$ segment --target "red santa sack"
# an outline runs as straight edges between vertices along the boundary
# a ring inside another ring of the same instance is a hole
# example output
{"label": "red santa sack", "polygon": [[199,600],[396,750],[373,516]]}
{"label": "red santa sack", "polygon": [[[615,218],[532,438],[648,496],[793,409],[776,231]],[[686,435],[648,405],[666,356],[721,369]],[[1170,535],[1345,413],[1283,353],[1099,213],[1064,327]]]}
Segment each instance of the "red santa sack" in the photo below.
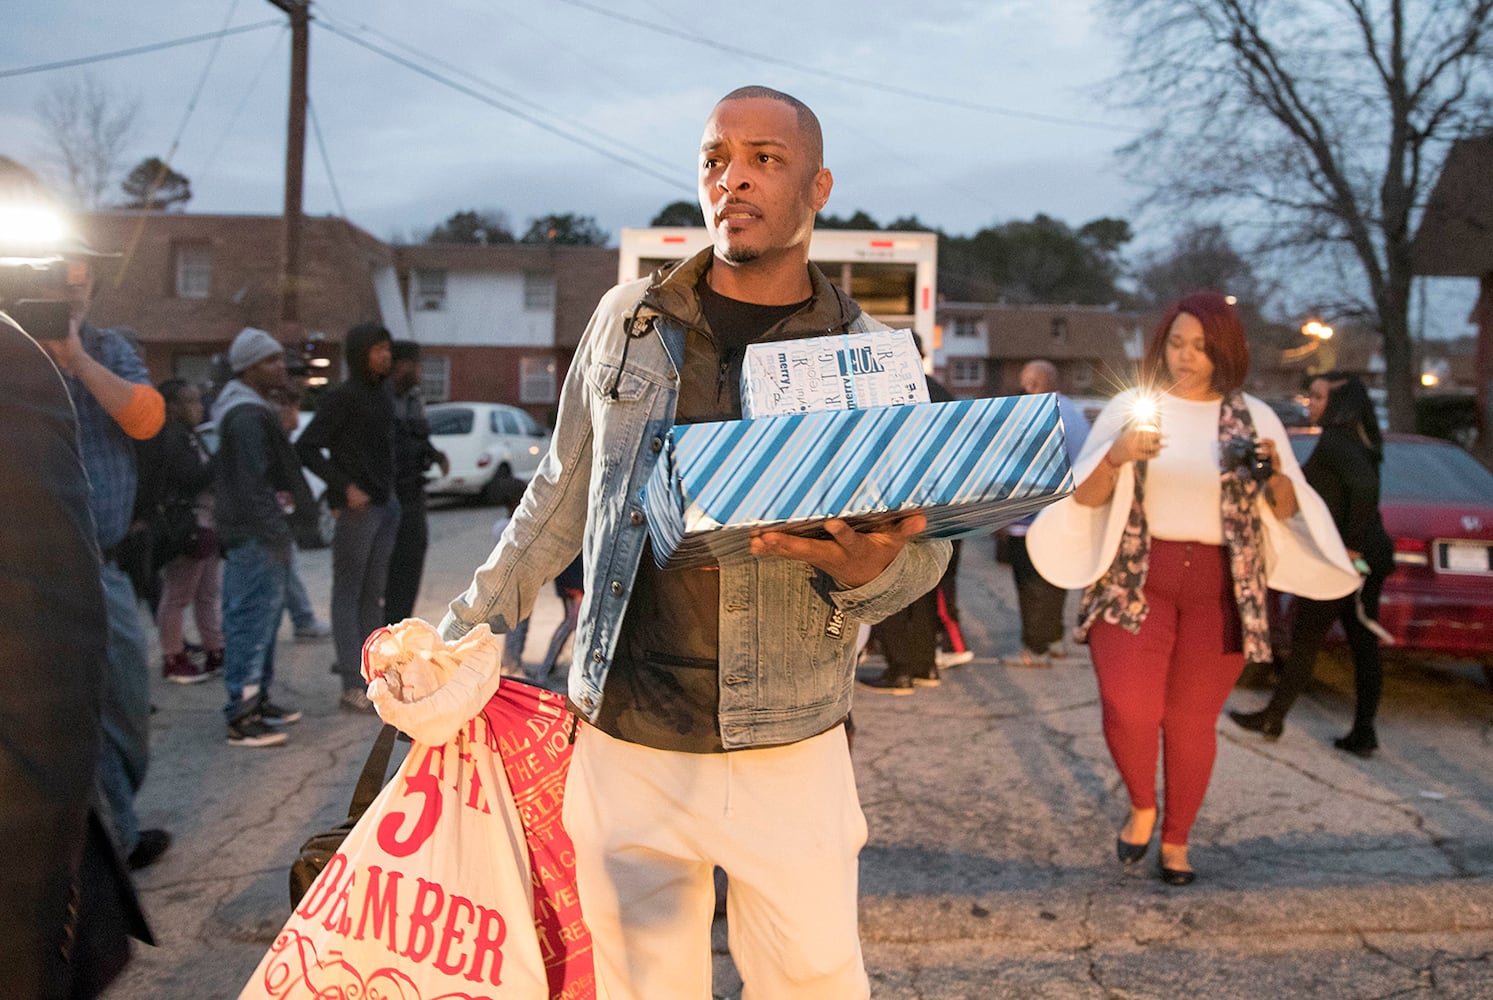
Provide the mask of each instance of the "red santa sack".
{"label": "red santa sack", "polygon": [[590,935],[583,919],[577,892],[573,845],[562,824],[562,808],[576,722],[560,694],[506,678],[484,708],[489,732],[498,734],[500,756],[518,810],[527,844],[533,895],[534,921],[552,1000],[594,1000],[597,995]]}

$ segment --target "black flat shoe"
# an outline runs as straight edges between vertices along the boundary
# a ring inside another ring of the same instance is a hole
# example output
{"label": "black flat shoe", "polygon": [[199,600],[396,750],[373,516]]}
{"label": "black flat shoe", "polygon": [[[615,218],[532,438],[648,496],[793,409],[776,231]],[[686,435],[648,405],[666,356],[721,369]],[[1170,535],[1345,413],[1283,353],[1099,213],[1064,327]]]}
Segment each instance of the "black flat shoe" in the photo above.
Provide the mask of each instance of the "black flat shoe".
{"label": "black flat shoe", "polygon": [[1268,742],[1276,742],[1283,733],[1283,724],[1281,720],[1270,717],[1264,710],[1247,713],[1230,710],[1227,715],[1241,728],[1258,733]]}
{"label": "black flat shoe", "polygon": [[1141,862],[1148,852],[1149,842],[1137,844],[1128,842],[1117,836],[1115,844],[1117,857],[1120,863],[1127,866],[1131,866]]}
{"label": "black flat shoe", "polygon": [[1376,735],[1372,732],[1365,733],[1355,730],[1340,738],[1334,740],[1334,746],[1339,749],[1365,759],[1369,759],[1378,748]]}
{"label": "black flat shoe", "polygon": [[1186,886],[1195,882],[1196,874],[1194,870],[1173,869],[1162,865],[1159,868],[1160,879],[1165,883],[1174,886]]}

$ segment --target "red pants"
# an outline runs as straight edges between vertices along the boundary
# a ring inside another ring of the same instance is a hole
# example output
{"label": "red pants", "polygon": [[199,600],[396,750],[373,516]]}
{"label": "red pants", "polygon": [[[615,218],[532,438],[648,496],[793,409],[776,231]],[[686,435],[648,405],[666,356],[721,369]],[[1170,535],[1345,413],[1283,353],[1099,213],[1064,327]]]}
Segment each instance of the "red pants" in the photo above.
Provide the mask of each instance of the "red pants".
{"label": "red pants", "polygon": [[1239,622],[1226,548],[1152,539],[1145,594],[1150,610],[1137,635],[1104,621],[1092,625],[1089,641],[1102,701],[1104,736],[1135,809],[1155,809],[1158,744],[1163,747],[1165,781],[1162,841],[1184,845],[1208,786],[1216,754],[1216,721],[1244,666]]}

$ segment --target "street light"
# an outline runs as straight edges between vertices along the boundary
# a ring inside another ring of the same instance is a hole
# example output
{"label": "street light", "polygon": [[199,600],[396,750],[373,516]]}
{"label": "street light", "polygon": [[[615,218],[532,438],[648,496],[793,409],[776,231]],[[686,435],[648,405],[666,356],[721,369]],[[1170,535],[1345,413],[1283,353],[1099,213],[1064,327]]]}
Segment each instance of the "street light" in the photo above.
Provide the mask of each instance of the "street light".
{"label": "street light", "polygon": [[1300,328],[1303,335],[1321,340],[1327,340],[1332,338],[1334,331],[1332,327],[1317,320],[1313,319],[1308,321]]}

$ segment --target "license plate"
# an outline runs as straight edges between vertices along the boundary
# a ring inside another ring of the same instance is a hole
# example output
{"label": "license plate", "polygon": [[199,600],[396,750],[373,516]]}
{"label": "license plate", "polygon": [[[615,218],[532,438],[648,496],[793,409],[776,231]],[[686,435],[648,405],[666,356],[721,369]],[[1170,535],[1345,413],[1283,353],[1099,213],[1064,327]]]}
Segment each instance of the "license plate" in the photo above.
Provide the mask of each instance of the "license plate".
{"label": "license plate", "polygon": [[1457,573],[1488,573],[1493,570],[1493,566],[1490,562],[1488,545],[1480,543],[1447,542],[1441,544],[1441,568],[1446,571]]}

